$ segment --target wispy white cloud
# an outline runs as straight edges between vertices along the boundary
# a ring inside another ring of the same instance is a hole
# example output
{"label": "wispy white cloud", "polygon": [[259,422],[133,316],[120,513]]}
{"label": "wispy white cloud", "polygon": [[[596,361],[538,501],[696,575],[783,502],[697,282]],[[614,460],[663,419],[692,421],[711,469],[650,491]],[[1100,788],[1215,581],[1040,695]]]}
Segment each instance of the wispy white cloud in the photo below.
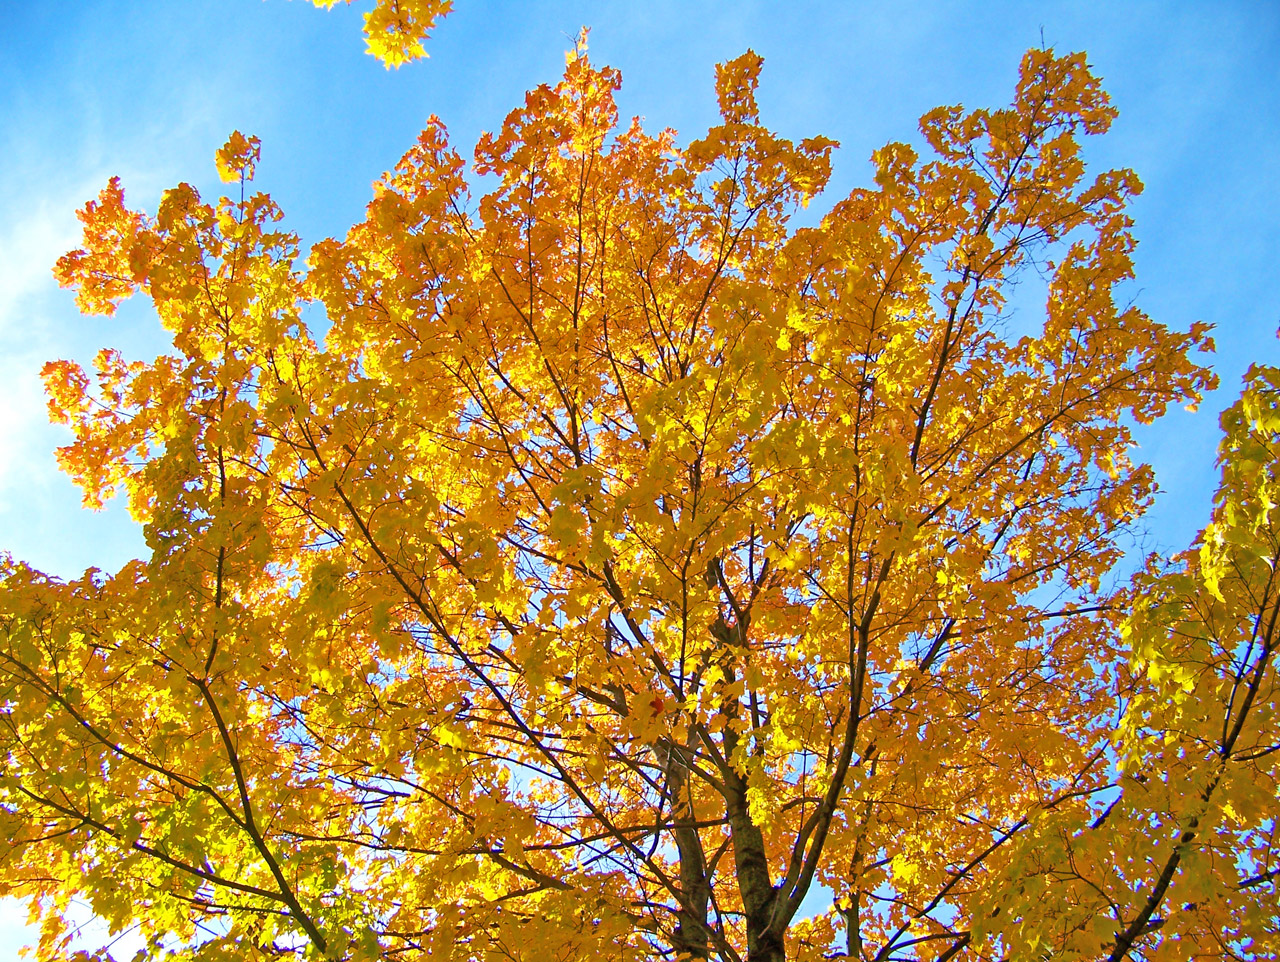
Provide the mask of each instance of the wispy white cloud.
{"label": "wispy white cloud", "polygon": [[32,95],[16,110],[7,111],[0,104],[0,145],[7,149],[5,177],[0,186],[0,420],[0,546],[52,573],[73,577],[89,565],[110,568],[138,552],[142,538],[118,504],[104,514],[86,515],[76,489],[58,472],[53,450],[68,439],[64,429],[49,425],[39,370],[51,358],[89,359],[102,345],[118,346],[133,357],[151,357],[167,348],[167,338],[142,305],[132,305],[114,321],[80,316],[68,291],[60,291],[51,271],[59,256],[80,244],[81,226],[75,214],[113,176],[121,176],[129,205],[153,210],[162,191],[183,179],[198,180],[202,171],[212,180],[212,153],[229,128],[220,103],[202,90],[198,78],[187,78],[164,91],[155,104],[142,104],[127,126],[109,123],[112,107],[94,92],[76,99],[75,123],[63,130],[51,119],[66,110],[52,93]]}
{"label": "wispy white cloud", "polygon": [[[88,904],[72,901],[68,914],[79,928],[71,946],[72,950],[83,950],[91,953],[105,949],[108,955],[119,962],[132,959],[145,945],[145,940],[133,932],[129,931],[112,936],[106,923],[95,916]],[[28,911],[26,901],[14,898],[0,899],[0,958],[17,959],[22,948],[35,945],[39,938],[39,928],[27,923]]]}
{"label": "wispy white cloud", "polygon": [[38,931],[26,924],[27,912],[25,904],[17,899],[0,899],[0,956],[13,959],[19,958],[19,950],[35,941],[38,937]]}
{"label": "wispy white cloud", "polygon": [[37,374],[56,345],[57,286],[50,271],[58,256],[75,246],[79,231],[74,212],[82,198],[93,191],[87,184],[81,184],[55,191],[36,191],[21,198],[13,198],[3,205],[4,218],[0,223],[0,383],[3,387],[4,403],[0,407],[0,514],[12,513],[17,492],[46,489],[53,466],[52,459],[40,450],[48,437],[43,391]]}
{"label": "wispy white cloud", "polygon": [[94,187],[84,184],[56,194],[41,193],[26,199],[25,205],[5,204],[5,221],[0,228],[0,336],[10,338],[19,332],[23,319],[19,312],[24,303],[34,296],[51,292],[56,287],[50,271],[58,256],[75,245],[79,232],[74,212],[85,197],[93,195]]}

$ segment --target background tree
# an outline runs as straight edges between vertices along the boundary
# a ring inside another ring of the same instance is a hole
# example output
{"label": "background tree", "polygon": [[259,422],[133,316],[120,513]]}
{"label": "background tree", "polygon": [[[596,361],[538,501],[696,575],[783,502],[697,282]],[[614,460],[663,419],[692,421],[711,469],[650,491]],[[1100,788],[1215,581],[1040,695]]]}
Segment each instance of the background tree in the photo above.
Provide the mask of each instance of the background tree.
{"label": "background tree", "polygon": [[[1224,500],[1203,552],[1130,594],[1107,586],[1126,531],[1152,496],[1151,472],[1129,462],[1130,425],[1197,398],[1212,378],[1187,355],[1211,345],[1202,325],[1180,335],[1115,302],[1114,288],[1131,276],[1127,170],[1085,180],[1076,137],[1105,130],[1114,113],[1081,57],[1029,52],[1009,109],[932,111],[921,123],[934,160],[894,143],[877,154],[877,188],[853,192],[812,229],[787,222],[826,182],[830,140],[784,141],[759,123],[754,93],[761,62],[750,53],[717,70],[722,123],[685,149],[615,117],[616,72],[591,67],[580,44],[559,86],[539,89],[476,149],[476,170],[496,186],[473,204],[461,160],[436,122],[377,188],[364,223],[312,249],[307,273],[271,199],[249,191],[258,142],[235,134],[217,158],[240,197],[207,204],[186,184],[166,193],[154,218],[127,209],[117,181],[84,210],[85,244],[57,268],[85,310],[102,312],[142,288],[174,337],[175,353],[145,365],[102,352],[95,381],[66,361],[46,368],[52,411],[76,432],[59,457],[93,503],[124,489],[153,549],[149,560],[63,585],[13,562],[6,568],[0,672],[7,765],[1,785],[7,891],[39,897],[51,953],[68,897],[79,891],[115,926],[139,922],[152,947],[204,958],[307,953],[342,958],[815,958],[842,948],[860,959],[1247,953],[1267,939],[1274,731],[1269,582],[1229,553],[1275,521],[1265,487],[1274,425],[1245,403],[1235,423]],[[1018,336],[1002,313],[1010,286],[1031,267],[1052,276],[1043,328]],[[318,298],[329,318],[322,347],[301,321],[302,306]]]}
{"label": "background tree", "polygon": [[[1221,480],[1211,521],[1192,547],[1162,571],[1153,560],[1128,593],[1134,608],[1123,624],[1133,685],[1114,742],[1119,752],[1119,792],[1088,826],[1050,815],[1017,844],[1025,854],[1007,877],[1003,907],[1021,920],[1008,942],[1027,950],[1066,943],[1084,954],[1101,942],[1104,957],[1268,958],[1280,950],[1280,916],[1277,912],[1276,800],[1279,796],[1275,755],[1280,752],[1275,657],[1280,600],[1275,572],[1280,559],[1280,517],[1277,478],[1280,432],[1280,368],[1255,366],[1247,374],[1242,398],[1222,415]],[[1053,897],[1055,905],[1046,911],[1036,896]]]}

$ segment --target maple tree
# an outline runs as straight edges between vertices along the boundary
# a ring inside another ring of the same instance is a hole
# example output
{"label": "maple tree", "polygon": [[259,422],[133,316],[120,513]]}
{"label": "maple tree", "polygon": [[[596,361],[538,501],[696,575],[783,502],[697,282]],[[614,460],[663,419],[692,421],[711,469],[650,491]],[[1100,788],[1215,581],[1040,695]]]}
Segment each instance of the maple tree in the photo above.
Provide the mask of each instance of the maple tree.
{"label": "maple tree", "polygon": [[[1174,332],[1116,299],[1132,272],[1131,171],[1086,178],[1078,139],[1105,131],[1115,113],[1081,55],[1026,54],[1012,106],[998,110],[935,109],[920,123],[932,160],[899,143],[876,152],[876,187],[855,190],[811,228],[788,222],[826,183],[832,140],[787,141],[761,124],[754,95],[762,61],[751,52],[716,69],[721,122],[687,147],[616,118],[617,71],[592,66],[579,44],[559,85],[539,88],[475,149],[475,171],[497,186],[474,202],[464,161],[433,119],[345,238],[315,244],[305,264],[272,199],[251,189],[259,142],[235,133],[216,159],[238,196],[207,203],[186,183],[165,193],[154,216],[128,209],[118,180],[83,209],[84,244],[56,267],[85,312],[106,314],[141,290],[173,337],[174,353],[144,364],[104,349],[92,377],[71,361],[46,366],[51,413],[75,434],[58,459],[94,506],[121,491],[146,534],[150,557],[66,583],[6,560],[0,592],[1,885],[43,919],[45,956],[66,952],[69,900],[82,895],[115,930],[138,925],[150,958],[737,959],[1264,958],[1280,949],[1275,912],[1277,437],[1279,371],[1257,367],[1224,422],[1223,479],[1211,522],[1192,551],[1118,585],[1123,539],[1156,490],[1151,470],[1130,460],[1131,427],[1198,398],[1214,379],[1191,355],[1211,347],[1206,324]],[[1010,288],[1029,269],[1050,277],[1043,325],[1016,337],[1004,312]],[[328,318],[321,341],[302,316],[318,300]]]}

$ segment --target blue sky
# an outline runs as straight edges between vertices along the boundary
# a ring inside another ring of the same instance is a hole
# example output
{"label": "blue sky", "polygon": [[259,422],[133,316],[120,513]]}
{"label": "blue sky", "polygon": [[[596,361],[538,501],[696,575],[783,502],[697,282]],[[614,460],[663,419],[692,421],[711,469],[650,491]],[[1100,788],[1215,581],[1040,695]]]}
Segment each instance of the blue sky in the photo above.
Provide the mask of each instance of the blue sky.
{"label": "blue sky", "polygon": [[[579,26],[591,26],[591,58],[622,70],[621,111],[690,140],[714,121],[713,65],[752,47],[765,58],[760,97],[764,121],[792,138],[821,134],[841,140],[831,186],[817,211],[871,180],[870,152],[890,140],[918,141],[916,118],[935,105],[1000,106],[1010,99],[1021,52],[1043,42],[1061,51],[1085,50],[1121,113],[1110,134],[1087,147],[1092,167],[1132,166],[1147,185],[1133,208],[1139,245],[1132,296],[1149,314],[1180,329],[1199,319],[1215,324],[1222,388],[1195,414],[1178,411],[1141,434],[1140,457],[1153,463],[1164,492],[1147,520],[1148,546],[1170,551],[1186,545],[1206,519],[1213,486],[1218,411],[1237,395],[1241,373],[1251,361],[1280,363],[1276,254],[1280,253],[1280,7],[1275,0],[1192,2],[808,2],[612,1],[608,3],[462,0],[428,43],[431,59],[390,72],[362,52],[359,4],[322,13],[301,0],[0,0],[0,483],[0,548],[53,574],[73,577],[89,565],[111,570],[141,550],[141,536],[120,504],[89,514],[54,463],[53,450],[66,436],[46,423],[37,372],[47,358],[89,359],[103,345],[149,359],[167,346],[144,302],[130,302],[113,319],[81,318],[49,273],[55,258],[78,242],[75,211],[113,175],[121,175],[131,204],[153,210],[161,191],[183,179],[216,197],[213,154],[234,128],[263,138],[258,184],[276,198],[306,245],[343,232],[362,215],[372,181],[411,144],[428,115],[439,114],[465,155],[481,131],[495,129],[533,84],[556,81]],[[0,920],[0,956],[20,934],[12,922]],[[1023,311],[1037,309],[1030,290]]]}

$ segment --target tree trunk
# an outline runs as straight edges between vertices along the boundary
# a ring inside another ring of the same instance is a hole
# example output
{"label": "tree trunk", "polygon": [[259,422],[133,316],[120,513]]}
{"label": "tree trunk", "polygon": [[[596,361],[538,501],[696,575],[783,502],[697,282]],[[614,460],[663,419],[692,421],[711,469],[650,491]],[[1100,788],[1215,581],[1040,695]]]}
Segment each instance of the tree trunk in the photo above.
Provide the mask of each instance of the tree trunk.
{"label": "tree trunk", "polygon": [[[746,781],[731,767],[725,774],[726,805],[732,836],[737,880],[746,916],[748,939],[747,962],[785,962],[784,933],[775,926],[774,909],[779,893],[771,883],[767,858],[762,833],[751,819],[747,802]],[[731,758],[736,747],[737,736],[726,730],[725,746]]]}
{"label": "tree trunk", "polygon": [[748,918],[748,951],[747,958],[748,962],[785,962],[785,947],[782,935],[774,932],[767,927],[755,924]]}
{"label": "tree trunk", "polygon": [[693,959],[709,959],[707,914],[711,895],[705,853],[698,831],[688,789],[687,771],[676,747],[670,746],[666,753],[666,771],[673,812],[673,834],[679,857],[681,893],[683,897],[672,945],[677,955],[686,954]]}

